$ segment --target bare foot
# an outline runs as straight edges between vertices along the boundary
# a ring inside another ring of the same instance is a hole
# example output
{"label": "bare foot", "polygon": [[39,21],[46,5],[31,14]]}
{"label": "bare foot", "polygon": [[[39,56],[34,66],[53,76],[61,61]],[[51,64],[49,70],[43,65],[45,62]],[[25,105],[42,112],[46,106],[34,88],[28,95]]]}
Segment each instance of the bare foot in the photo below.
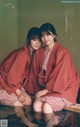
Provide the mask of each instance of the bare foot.
{"label": "bare foot", "polygon": [[57,125],[59,122],[59,116],[54,116],[53,125]]}
{"label": "bare foot", "polygon": [[32,121],[33,120],[33,116],[29,113],[28,113],[26,114],[25,114],[29,121]]}
{"label": "bare foot", "polygon": [[52,119],[47,123],[46,127],[53,127],[53,126],[58,124],[59,122],[59,116],[54,116],[53,119]]}
{"label": "bare foot", "polygon": [[30,127],[38,127],[38,125],[31,122],[26,118],[20,121],[24,122],[23,123]]}

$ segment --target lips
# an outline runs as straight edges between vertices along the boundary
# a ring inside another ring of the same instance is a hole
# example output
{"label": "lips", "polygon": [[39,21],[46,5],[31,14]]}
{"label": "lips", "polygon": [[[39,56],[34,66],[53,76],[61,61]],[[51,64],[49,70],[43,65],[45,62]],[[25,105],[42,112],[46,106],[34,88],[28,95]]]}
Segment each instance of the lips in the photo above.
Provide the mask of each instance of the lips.
{"label": "lips", "polygon": [[45,41],[46,44],[48,41]]}
{"label": "lips", "polygon": [[35,46],[37,48],[40,46]]}

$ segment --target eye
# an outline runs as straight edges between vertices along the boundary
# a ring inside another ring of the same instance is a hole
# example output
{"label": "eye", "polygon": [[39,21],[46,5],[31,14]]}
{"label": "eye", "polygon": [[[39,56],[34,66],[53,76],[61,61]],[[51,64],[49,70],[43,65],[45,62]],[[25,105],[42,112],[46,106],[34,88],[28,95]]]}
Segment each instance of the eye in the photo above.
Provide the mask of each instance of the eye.
{"label": "eye", "polygon": [[34,38],[34,39],[31,40],[36,41],[38,40]]}
{"label": "eye", "polygon": [[52,35],[49,33],[47,33],[47,36]]}

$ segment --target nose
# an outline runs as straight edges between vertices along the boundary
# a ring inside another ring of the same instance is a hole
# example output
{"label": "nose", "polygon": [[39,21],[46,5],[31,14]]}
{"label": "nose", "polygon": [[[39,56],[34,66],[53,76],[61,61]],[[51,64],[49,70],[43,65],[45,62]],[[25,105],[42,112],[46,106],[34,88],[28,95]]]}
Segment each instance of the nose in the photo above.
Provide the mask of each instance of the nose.
{"label": "nose", "polygon": [[47,36],[45,34],[44,36],[44,41],[46,41],[47,40]]}
{"label": "nose", "polygon": [[37,46],[40,42],[40,40],[37,40],[36,42]]}

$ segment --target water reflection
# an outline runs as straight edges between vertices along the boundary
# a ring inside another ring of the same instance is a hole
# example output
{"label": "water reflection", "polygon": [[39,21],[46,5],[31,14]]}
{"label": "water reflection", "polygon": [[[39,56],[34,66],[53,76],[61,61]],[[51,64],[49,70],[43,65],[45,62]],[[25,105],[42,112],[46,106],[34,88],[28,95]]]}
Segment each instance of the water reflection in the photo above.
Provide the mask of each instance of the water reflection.
{"label": "water reflection", "polygon": [[[80,113],[75,113],[63,110],[63,111],[56,112],[56,115],[59,116],[59,123],[57,125],[53,126],[51,124],[47,125],[42,118],[40,121],[36,121],[34,118],[33,116],[33,119],[32,123],[33,122],[37,124],[38,124],[39,127],[80,127]],[[0,106],[0,121],[4,119],[7,119],[8,121],[8,127],[29,127],[25,125],[20,121],[20,118],[16,117],[15,113],[12,107],[4,106]],[[33,115],[33,114],[32,112],[32,117]]]}

